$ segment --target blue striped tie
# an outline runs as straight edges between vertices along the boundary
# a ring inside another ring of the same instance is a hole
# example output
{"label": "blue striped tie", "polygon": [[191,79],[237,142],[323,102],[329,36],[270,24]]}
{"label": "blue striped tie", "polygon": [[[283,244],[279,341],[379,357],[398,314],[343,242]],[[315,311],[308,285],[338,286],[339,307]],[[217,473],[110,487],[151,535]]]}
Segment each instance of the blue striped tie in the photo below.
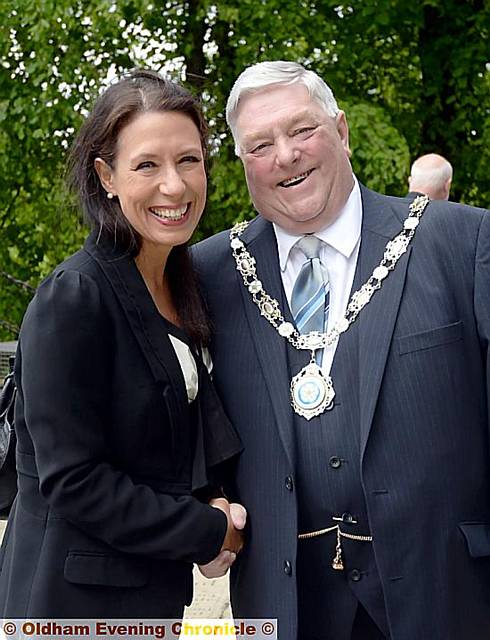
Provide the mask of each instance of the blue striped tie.
{"label": "blue striped tie", "polygon": [[306,259],[296,279],[291,296],[291,309],[296,326],[301,335],[312,331],[324,332],[328,319],[330,288],[327,270],[321,262],[319,256],[323,241],[313,235],[306,235],[295,244],[304,254]]}

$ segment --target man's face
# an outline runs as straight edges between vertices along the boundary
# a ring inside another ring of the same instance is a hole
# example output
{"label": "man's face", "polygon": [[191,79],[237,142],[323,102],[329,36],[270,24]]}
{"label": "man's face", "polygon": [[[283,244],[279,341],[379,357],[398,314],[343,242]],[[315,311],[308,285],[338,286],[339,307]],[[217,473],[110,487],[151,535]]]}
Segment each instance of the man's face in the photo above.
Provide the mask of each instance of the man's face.
{"label": "man's face", "polygon": [[261,215],[293,234],[313,233],[325,228],[334,221],[347,200],[354,184],[349,158],[348,128],[344,113],[340,112],[335,118],[329,116],[319,103],[311,99],[305,86],[301,84],[288,85],[272,85],[256,93],[245,95],[240,101],[236,121],[237,141],[239,145],[249,191],[255,207]]}

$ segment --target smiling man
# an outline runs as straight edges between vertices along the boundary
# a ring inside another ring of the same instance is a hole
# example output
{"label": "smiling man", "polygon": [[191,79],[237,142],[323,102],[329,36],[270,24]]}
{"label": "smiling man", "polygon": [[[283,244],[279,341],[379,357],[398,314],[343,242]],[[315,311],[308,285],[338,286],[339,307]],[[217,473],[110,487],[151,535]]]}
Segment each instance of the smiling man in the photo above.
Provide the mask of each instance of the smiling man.
{"label": "smiling man", "polygon": [[482,210],[451,203],[386,197],[368,190],[355,179],[350,163],[348,124],[329,87],[316,74],[295,63],[276,61],[252,65],[239,76],[228,99],[227,117],[258,216],[198,245],[193,252],[215,329],[212,345],[215,382],[231,419],[245,447],[227,492],[249,510],[248,543],[231,570],[231,592],[235,617],[277,618],[279,640],[436,640],[487,639],[490,619],[490,468],[488,452],[488,343],[490,335],[490,215]]}
{"label": "smiling man", "polygon": [[245,95],[240,102],[240,110],[229,118],[237,137],[238,152],[243,162],[249,191],[257,210],[270,220],[286,231],[296,235],[321,231],[333,222],[348,199],[353,187],[354,181],[349,160],[348,129],[345,114],[332,106],[330,114],[323,105],[312,101],[305,85],[275,85],[264,89],[258,94]]}

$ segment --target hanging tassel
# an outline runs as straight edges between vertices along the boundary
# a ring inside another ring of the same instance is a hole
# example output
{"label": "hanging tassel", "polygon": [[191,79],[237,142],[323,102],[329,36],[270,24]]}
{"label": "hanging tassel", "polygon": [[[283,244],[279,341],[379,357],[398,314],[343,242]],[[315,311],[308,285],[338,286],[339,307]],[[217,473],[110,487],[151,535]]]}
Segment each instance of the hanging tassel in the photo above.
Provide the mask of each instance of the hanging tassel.
{"label": "hanging tassel", "polygon": [[337,537],[336,550],[336,554],[332,562],[332,568],[335,570],[344,570],[344,567],[342,559],[342,555],[341,538],[340,529],[341,528],[337,527]]}

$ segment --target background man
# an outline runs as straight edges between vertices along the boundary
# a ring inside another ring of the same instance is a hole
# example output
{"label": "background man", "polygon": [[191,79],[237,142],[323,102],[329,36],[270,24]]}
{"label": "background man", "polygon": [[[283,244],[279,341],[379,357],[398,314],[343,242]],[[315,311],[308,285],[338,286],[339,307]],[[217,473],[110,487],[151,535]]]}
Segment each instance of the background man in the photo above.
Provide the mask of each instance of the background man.
{"label": "background man", "polygon": [[437,154],[431,153],[419,157],[412,165],[409,180],[408,178],[410,194],[414,195],[418,193],[426,194],[432,199],[448,200],[452,181],[453,171],[451,164],[442,156]]}
{"label": "background man", "polygon": [[421,197],[409,215],[410,200],[381,196],[360,185],[351,171],[347,120],[329,89],[317,75],[292,62],[264,62],[242,72],[229,96],[227,115],[258,218],[197,245],[194,254],[214,324],[214,378],[228,414],[239,431],[245,448],[229,495],[245,505],[249,514],[248,542],[231,571],[232,608],[236,617],[278,617],[280,640],[414,640],[487,640],[490,617],[490,476],[488,448],[488,342],[490,334],[490,217],[482,210],[444,202],[429,202]]}

